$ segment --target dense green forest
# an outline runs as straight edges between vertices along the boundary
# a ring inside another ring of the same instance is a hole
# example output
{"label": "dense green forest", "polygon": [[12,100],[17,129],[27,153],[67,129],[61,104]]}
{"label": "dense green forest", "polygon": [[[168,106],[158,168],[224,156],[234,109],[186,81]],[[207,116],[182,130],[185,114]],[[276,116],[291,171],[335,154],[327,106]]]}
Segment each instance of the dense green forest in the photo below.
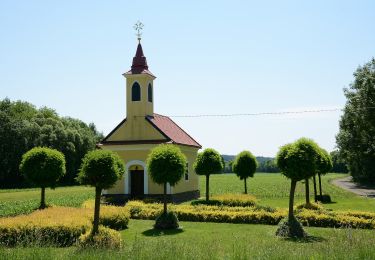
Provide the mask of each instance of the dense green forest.
{"label": "dense green forest", "polygon": [[0,188],[14,188],[30,186],[19,172],[19,165],[23,154],[30,149],[37,146],[43,146],[53,148],[59,150],[65,155],[67,173],[60,181],[59,185],[69,185],[76,184],[75,179],[83,156],[90,150],[94,149],[97,142],[102,138],[102,134],[97,131],[94,123],[86,124],[80,120],[68,117],[61,117],[52,109],[46,107],[38,108],[28,102],[18,101],[12,101],[6,98],[0,101]]}

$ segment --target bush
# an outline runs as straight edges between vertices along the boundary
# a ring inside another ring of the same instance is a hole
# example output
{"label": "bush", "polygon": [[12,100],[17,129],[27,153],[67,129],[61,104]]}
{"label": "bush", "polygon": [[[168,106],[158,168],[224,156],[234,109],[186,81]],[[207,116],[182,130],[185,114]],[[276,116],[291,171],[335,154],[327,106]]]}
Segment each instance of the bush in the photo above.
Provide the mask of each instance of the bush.
{"label": "bush", "polygon": [[350,213],[335,213],[319,212],[305,209],[299,212],[297,216],[301,223],[306,226],[325,227],[346,228],[346,227],[366,229],[375,229],[375,219],[369,219],[352,216],[350,216]]}
{"label": "bush", "polygon": [[311,203],[305,204],[307,203],[301,203],[303,204],[298,204],[296,207],[297,210],[305,209],[312,210],[324,210],[323,206],[321,204],[317,203]]}
{"label": "bush", "polygon": [[129,211],[125,208],[124,207],[108,206],[102,206],[102,209],[101,214],[99,220],[99,224],[110,228],[116,230],[122,230],[127,228],[129,223],[130,215]]}
{"label": "bush", "polygon": [[155,223],[154,228],[159,229],[175,229],[179,228],[179,224],[177,216],[174,212],[168,211],[170,212],[164,213],[164,212],[159,215],[156,219]]}
{"label": "bush", "polygon": [[301,224],[296,218],[292,217],[293,218],[287,218],[280,222],[279,226],[276,232],[276,235],[282,237],[299,238],[303,238],[307,237],[307,233],[304,230]]}
{"label": "bush", "polygon": [[[86,208],[51,207],[42,211],[38,210],[28,215],[21,215],[14,217],[0,218],[0,245],[5,246],[52,246],[65,247],[70,246],[76,243],[81,234],[89,230],[92,222],[91,209]],[[102,217],[100,220],[100,224],[116,229],[122,229],[127,227],[130,214],[125,207],[102,206]]]}
{"label": "bush", "polygon": [[331,203],[332,201],[330,195],[317,195],[316,197],[318,201],[322,202],[323,203]]}
{"label": "bush", "polygon": [[[271,210],[266,207],[239,207],[217,206],[199,205],[195,206],[189,205],[171,205],[171,209],[177,216],[180,221],[205,222],[230,223],[266,224],[271,225],[275,225],[279,224],[280,220],[287,216],[287,211],[284,209],[276,209]],[[342,211],[344,212],[330,212],[322,210],[315,210],[301,209],[297,212],[296,216],[302,225],[318,227],[347,227],[369,229],[375,229],[375,213]],[[132,219],[155,219],[162,211],[162,205],[157,203],[153,204],[146,204],[140,201],[129,201],[125,207],[129,210]]]}
{"label": "bush", "polygon": [[190,203],[193,205],[197,205],[201,204],[206,205],[225,206],[238,207],[251,207],[256,205],[257,201],[256,197],[255,196],[244,194],[225,194],[221,195],[216,195],[212,197],[213,198],[208,201],[202,200],[196,200]]}
{"label": "bush", "polygon": [[64,247],[73,245],[82,233],[86,231],[90,226],[90,221],[88,217],[88,210],[73,208],[57,208],[51,207],[42,211],[38,210],[28,215],[20,215],[20,216],[4,218],[0,219],[0,245],[7,246],[29,246],[33,245],[42,246],[53,246]]}
{"label": "bush", "polygon": [[118,249],[122,247],[122,241],[120,233],[112,229],[103,226],[99,226],[98,233],[94,234],[93,235],[92,230],[88,230],[85,234],[83,234],[79,237],[78,246],[82,248],[108,249]]}
{"label": "bush", "polygon": [[[130,217],[130,213],[128,209],[124,207],[113,206],[109,205],[104,205],[101,207],[101,211],[99,220],[99,224],[116,230],[122,230],[127,228],[128,226],[129,221]],[[93,200],[87,200],[82,204],[82,208],[93,209],[95,201]],[[93,221],[93,219],[91,216],[91,221]]]}

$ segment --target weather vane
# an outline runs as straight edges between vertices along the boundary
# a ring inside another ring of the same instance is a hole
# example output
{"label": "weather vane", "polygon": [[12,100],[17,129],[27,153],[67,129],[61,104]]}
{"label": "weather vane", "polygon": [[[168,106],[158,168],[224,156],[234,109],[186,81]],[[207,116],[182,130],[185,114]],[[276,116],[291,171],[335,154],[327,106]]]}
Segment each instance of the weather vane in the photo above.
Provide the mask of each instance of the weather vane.
{"label": "weather vane", "polygon": [[142,34],[142,32],[141,32],[143,28],[144,25],[138,20],[136,24],[135,24],[133,28],[137,31],[136,36],[138,37],[138,41],[140,42]]}

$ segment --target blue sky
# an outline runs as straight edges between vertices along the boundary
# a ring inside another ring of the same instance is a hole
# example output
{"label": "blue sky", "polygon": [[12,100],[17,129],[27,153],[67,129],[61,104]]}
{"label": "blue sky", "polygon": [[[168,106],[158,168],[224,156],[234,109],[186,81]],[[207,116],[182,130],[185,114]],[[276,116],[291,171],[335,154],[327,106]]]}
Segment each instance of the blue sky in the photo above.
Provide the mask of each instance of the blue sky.
{"label": "blue sky", "polygon": [[[183,1],[40,1],[13,1],[1,0],[0,8],[0,97],[28,101],[38,106],[47,106],[53,108],[61,115],[79,118],[87,122],[94,122],[105,135],[125,117],[125,80],[121,74],[129,69],[138,43],[132,25],[140,19],[144,24],[142,44],[150,69],[157,77],[155,84],[155,112],[166,115],[217,114],[248,113],[336,108],[344,107],[345,99],[342,89],[351,83],[355,69],[374,57],[375,43],[374,23],[375,19],[375,1]],[[328,150],[334,150],[340,112],[275,116],[266,116],[198,118],[172,118],[205,147],[213,147],[225,154],[235,154],[246,148],[257,155],[274,156],[280,146],[303,136],[312,138]]]}

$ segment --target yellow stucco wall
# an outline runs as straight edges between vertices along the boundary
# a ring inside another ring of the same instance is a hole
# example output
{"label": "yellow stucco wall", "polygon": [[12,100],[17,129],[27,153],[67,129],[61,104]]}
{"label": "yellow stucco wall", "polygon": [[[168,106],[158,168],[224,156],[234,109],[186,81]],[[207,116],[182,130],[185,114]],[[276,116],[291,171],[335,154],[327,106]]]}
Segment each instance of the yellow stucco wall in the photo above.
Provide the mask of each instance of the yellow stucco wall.
{"label": "yellow stucco wall", "polygon": [[[143,144],[139,144],[137,145],[110,145],[104,146],[101,148],[115,151],[123,159],[126,166],[126,170],[128,173],[129,166],[132,162],[139,161],[145,165],[147,157],[151,149],[157,145]],[[171,188],[171,194],[197,190],[199,189],[199,180],[198,175],[194,172],[193,168],[193,164],[195,161],[197,153],[197,148],[178,145],[187,158],[188,162],[189,174],[189,179],[190,180],[186,181],[183,176],[179,183],[175,186]],[[125,174],[123,178],[115,184],[115,186],[105,191],[106,194],[128,194],[125,191],[126,180],[125,179],[127,175]],[[157,184],[152,181],[149,175],[147,176],[148,182],[148,194],[163,194],[163,186]],[[127,186],[130,187],[130,181]],[[136,163],[136,165],[143,165]],[[147,167],[145,170],[147,171]]]}
{"label": "yellow stucco wall", "polygon": [[162,134],[153,127],[150,123],[146,121],[144,117],[135,117],[129,118],[106,140],[108,141],[129,141],[138,140],[136,141],[143,140],[159,140],[166,139]]}
{"label": "yellow stucco wall", "polygon": [[[127,119],[134,116],[138,116],[153,115],[154,98],[152,103],[148,101],[148,85],[151,84],[153,89],[153,83],[154,77],[147,74],[134,74],[130,75],[125,75],[126,79],[126,103]],[[135,82],[139,83],[141,90],[141,101],[132,101],[132,97],[131,93],[132,87]]]}

